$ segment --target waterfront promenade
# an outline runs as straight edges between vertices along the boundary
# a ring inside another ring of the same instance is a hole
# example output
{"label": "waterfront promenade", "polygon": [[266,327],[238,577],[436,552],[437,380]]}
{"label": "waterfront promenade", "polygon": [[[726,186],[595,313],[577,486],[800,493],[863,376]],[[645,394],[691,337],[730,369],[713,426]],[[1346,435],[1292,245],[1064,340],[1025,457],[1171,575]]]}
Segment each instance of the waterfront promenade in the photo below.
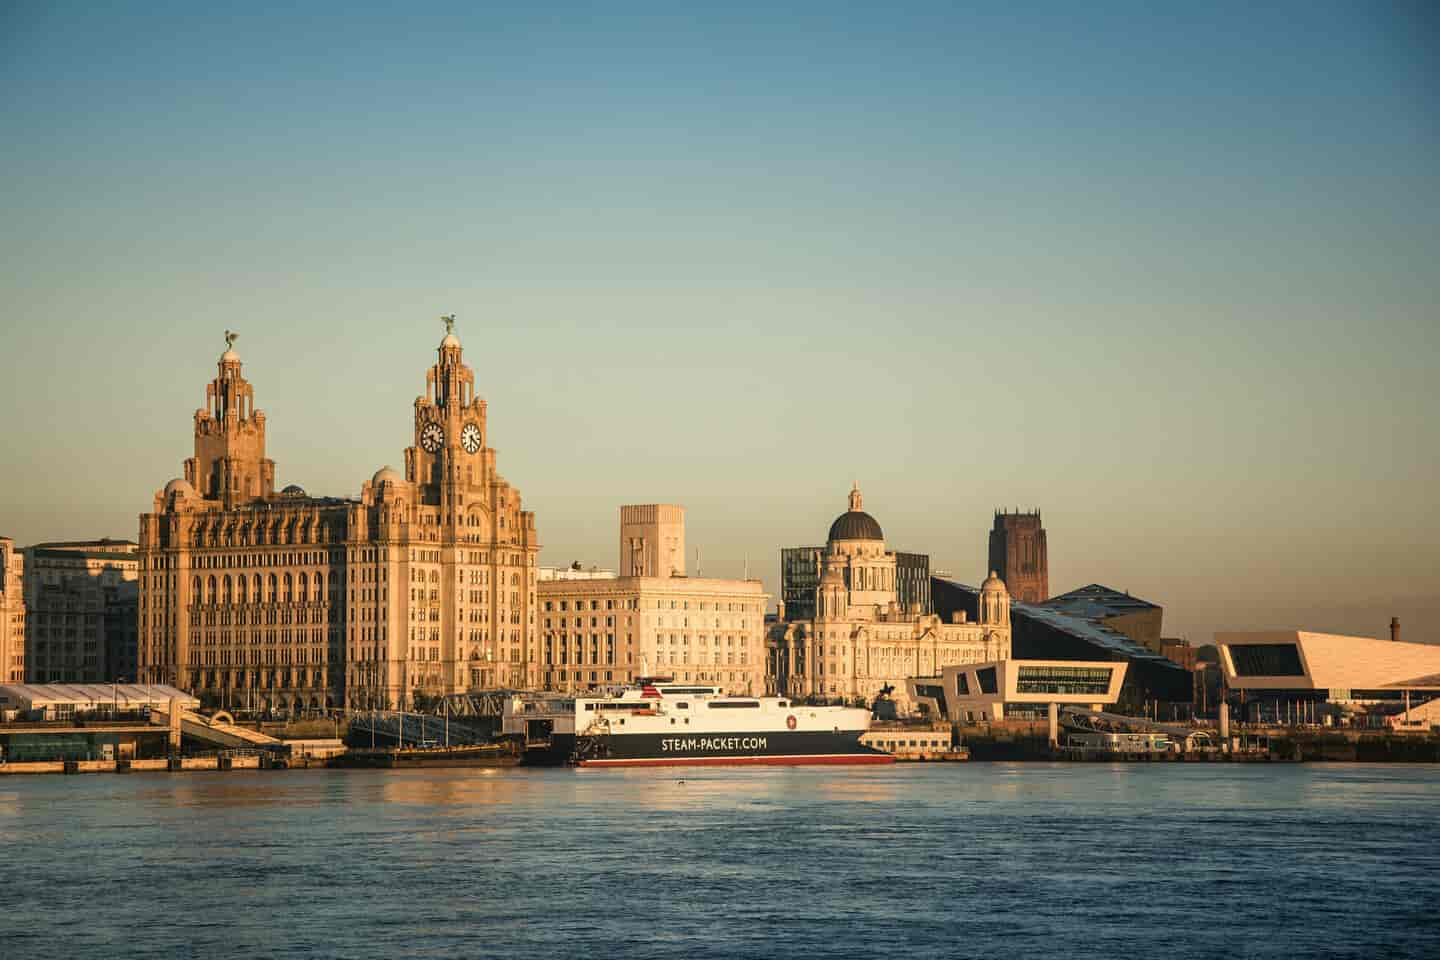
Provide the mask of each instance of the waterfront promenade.
{"label": "waterfront promenade", "polygon": [[299,771],[284,775],[200,773],[185,776],[25,777],[0,781],[0,848],[25,882],[0,885],[0,940],[9,956],[36,956],[63,930],[68,957],[748,957],[962,956],[1185,957],[1420,956],[1436,942],[1433,906],[1424,895],[1440,866],[1440,768],[1429,765],[1079,765],[995,763],[916,765],[860,770],[567,771],[563,770]]}

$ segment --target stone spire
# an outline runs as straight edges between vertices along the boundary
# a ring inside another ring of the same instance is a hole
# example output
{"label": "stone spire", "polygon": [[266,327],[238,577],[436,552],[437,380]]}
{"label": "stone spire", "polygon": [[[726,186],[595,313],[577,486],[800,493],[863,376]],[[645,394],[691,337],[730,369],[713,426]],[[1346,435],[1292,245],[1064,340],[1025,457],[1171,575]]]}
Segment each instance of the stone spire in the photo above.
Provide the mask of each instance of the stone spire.
{"label": "stone spire", "polygon": [[222,501],[228,507],[273,493],[274,463],[265,457],[265,415],[254,407],[254,389],[242,374],[242,362],[232,346],[239,335],[227,329],[225,336],[227,348],[217,363],[217,377],[206,386],[207,407],[195,411],[194,456],[185,462],[185,479],[202,498]]}

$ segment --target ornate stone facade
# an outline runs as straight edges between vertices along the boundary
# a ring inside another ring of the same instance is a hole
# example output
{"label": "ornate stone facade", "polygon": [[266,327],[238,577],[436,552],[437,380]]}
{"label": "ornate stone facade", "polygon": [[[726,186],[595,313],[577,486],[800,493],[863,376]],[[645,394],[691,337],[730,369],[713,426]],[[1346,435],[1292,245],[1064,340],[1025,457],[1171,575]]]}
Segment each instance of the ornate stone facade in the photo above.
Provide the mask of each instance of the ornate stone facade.
{"label": "ornate stone facade", "polygon": [[540,685],[546,689],[573,691],[633,681],[648,670],[651,675],[673,676],[676,681],[718,684],[730,693],[756,695],[765,691],[765,611],[768,599],[759,580],[730,580],[678,577],[625,577],[551,580],[540,583],[542,637],[540,655]]}
{"label": "ornate stone facade", "polygon": [[170,683],[216,705],[261,710],[311,711],[331,707],[395,707],[413,703],[415,695],[459,692],[471,687],[532,684],[531,651],[535,625],[535,570],[539,547],[533,514],[522,510],[520,494],[496,472],[495,452],[488,444],[486,411],[452,328],[444,338],[426,378],[426,394],[414,402],[414,443],[404,451],[405,473],[383,468],[361,487],[359,498],[310,497],[297,485],[274,492],[275,464],[265,457],[265,421],[233,347],[220,358],[217,377],[207,388],[208,407],[195,413],[194,456],[185,462],[185,474],[156,494],[153,511],[140,517],[140,673],[142,682]]}
{"label": "ornate stone facade", "polygon": [[21,552],[16,549],[13,540],[7,537],[0,537],[0,683],[24,683],[26,674],[25,652],[26,612],[23,587],[24,560]]}
{"label": "ornate stone facade", "polygon": [[770,688],[788,696],[869,701],[889,686],[902,711],[910,708],[905,679],[939,674],[943,666],[1009,658],[1011,645],[1008,594],[998,576],[987,578],[979,622],[967,622],[961,614],[953,624],[903,608],[898,601],[895,552],[887,551],[880,526],[863,508],[859,487],[851,490],[849,510],[832,523],[815,593],[813,619],[777,621],[768,636]]}
{"label": "ornate stone facade", "polygon": [[561,572],[539,582],[541,640],[537,649],[540,685],[547,689],[572,691],[628,682],[644,674],[673,676],[678,682],[701,682],[723,686],[729,693],[759,695],[766,688],[765,613],[768,598],[761,581],[686,577],[684,565],[684,509],[676,505],[652,504],[621,506],[620,569],[641,573],[619,576],[579,571]]}

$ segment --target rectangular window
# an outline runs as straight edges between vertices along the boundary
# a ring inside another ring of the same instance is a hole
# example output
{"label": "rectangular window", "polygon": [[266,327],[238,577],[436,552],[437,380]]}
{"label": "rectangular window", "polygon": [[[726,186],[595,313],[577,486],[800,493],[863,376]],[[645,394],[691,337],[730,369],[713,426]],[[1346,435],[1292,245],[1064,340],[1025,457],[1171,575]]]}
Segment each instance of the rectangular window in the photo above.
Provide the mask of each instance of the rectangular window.
{"label": "rectangular window", "polygon": [[1297,644],[1233,644],[1228,647],[1236,675],[1244,677],[1259,676],[1282,676],[1295,677],[1304,676],[1304,671],[1299,657]]}
{"label": "rectangular window", "polygon": [[1107,667],[1031,666],[1019,666],[1017,678],[1017,694],[1047,694],[1103,696],[1108,692],[1112,671]]}

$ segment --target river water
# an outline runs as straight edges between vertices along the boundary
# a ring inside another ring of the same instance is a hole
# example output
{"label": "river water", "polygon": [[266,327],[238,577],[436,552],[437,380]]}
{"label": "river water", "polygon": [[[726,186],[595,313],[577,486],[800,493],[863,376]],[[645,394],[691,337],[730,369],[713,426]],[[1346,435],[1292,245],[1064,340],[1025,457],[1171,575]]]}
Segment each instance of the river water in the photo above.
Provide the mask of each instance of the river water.
{"label": "river water", "polygon": [[0,957],[626,957],[1440,957],[1440,768],[1420,765],[1086,765],[973,763],[838,769],[308,771],[10,777],[0,780]]}

